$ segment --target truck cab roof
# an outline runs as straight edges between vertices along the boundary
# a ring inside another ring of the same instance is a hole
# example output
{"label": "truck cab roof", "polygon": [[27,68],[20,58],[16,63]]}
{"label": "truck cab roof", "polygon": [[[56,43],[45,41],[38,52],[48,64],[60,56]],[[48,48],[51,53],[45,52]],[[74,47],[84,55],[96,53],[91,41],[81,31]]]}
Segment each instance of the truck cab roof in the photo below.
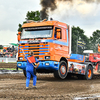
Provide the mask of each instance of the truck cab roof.
{"label": "truck cab roof", "polygon": [[67,29],[68,28],[67,24],[57,21],[47,21],[37,22],[31,21],[31,22],[23,24],[22,27],[23,28],[28,27],[32,27],[45,26],[59,26]]}

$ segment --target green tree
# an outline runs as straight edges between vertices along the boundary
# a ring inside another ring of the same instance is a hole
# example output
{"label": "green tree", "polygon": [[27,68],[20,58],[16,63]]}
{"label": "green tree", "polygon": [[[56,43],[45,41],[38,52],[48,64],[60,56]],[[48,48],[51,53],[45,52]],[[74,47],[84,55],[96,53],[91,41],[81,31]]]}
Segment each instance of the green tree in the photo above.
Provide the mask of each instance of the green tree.
{"label": "green tree", "polygon": [[17,25],[19,26],[18,31],[18,32],[22,32],[22,27],[21,29],[22,25],[21,24]]}
{"label": "green tree", "polygon": [[28,11],[26,15],[27,18],[25,19],[27,20],[40,21],[40,12],[38,11],[34,12],[36,11],[32,11],[30,12]]}
{"label": "green tree", "polygon": [[4,46],[0,45],[0,49],[3,49],[3,47]]}
{"label": "green tree", "polygon": [[90,42],[91,46],[90,45],[91,50],[95,51],[93,52],[98,52],[98,44],[100,44],[100,30],[97,30],[93,32],[92,36],[90,36],[90,40],[89,38]]}
{"label": "green tree", "polygon": [[[27,20],[40,21],[40,12],[38,11],[33,11],[29,12],[29,10],[26,15],[26,19],[25,17],[26,21],[23,22],[23,25],[25,22],[26,24]],[[19,24],[18,27],[18,32],[21,31],[22,33],[22,27],[21,29],[22,25],[22,24]]]}
{"label": "green tree", "polygon": [[[78,27],[74,27],[73,25],[72,30],[72,53],[83,54],[83,50],[85,49],[89,49],[89,38],[85,35],[84,34],[84,30]],[[78,46],[78,42],[77,41],[79,40],[85,42],[87,44],[85,46],[81,47]]]}

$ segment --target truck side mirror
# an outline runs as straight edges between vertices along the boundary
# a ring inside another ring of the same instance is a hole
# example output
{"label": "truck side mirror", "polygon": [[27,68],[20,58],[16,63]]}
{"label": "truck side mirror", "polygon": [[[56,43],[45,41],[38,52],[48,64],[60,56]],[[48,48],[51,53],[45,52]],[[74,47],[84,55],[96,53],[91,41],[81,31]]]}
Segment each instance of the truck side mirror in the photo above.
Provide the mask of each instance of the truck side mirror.
{"label": "truck side mirror", "polygon": [[61,38],[61,29],[57,29],[56,32],[57,30],[57,34],[56,38],[59,39]]}
{"label": "truck side mirror", "polygon": [[21,32],[18,32],[17,39],[19,42],[20,40],[20,36]]}
{"label": "truck side mirror", "polygon": [[60,39],[61,37],[61,36],[60,32],[57,32],[57,39]]}

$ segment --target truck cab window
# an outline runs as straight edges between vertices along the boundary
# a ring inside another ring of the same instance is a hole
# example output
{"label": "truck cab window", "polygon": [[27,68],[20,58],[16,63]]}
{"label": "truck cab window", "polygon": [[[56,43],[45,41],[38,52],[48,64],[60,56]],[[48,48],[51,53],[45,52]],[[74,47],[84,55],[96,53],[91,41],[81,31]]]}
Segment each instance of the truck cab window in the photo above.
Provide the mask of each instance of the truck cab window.
{"label": "truck cab window", "polygon": [[55,28],[55,32],[54,37],[56,39],[61,39],[62,38],[61,35],[62,37],[61,32],[61,28]]}

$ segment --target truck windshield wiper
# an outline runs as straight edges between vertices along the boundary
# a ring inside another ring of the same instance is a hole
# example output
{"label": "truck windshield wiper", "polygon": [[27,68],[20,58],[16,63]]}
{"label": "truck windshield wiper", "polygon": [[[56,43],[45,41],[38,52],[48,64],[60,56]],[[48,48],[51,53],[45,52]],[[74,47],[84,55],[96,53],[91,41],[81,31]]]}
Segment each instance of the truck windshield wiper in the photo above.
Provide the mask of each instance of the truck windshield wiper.
{"label": "truck windshield wiper", "polygon": [[42,39],[45,37],[37,37],[33,39],[40,39],[38,38]]}
{"label": "truck windshield wiper", "polygon": [[33,39],[42,39],[47,37],[39,37],[33,38],[35,37],[31,38],[22,38],[24,39],[28,39],[26,40]]}
{"label": "truck windshield wiper", "polygon": [[29,38],[22,38],[25,39],[31,39]]}

